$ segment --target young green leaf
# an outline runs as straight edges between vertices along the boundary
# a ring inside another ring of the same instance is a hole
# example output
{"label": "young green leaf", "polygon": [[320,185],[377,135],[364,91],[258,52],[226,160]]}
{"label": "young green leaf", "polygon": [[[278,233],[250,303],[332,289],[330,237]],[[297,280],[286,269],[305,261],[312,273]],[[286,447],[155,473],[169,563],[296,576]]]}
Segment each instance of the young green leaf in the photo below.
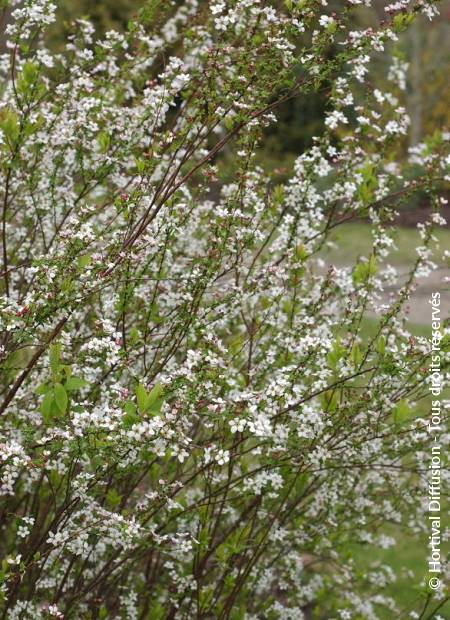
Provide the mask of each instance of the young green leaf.
{"label": "young green leaf", "polygon": [[122,420],[122,426],[126,429],[131,428],[135,424],[139,422],[139,417],[136,406],[132,401],[126,401],[124,405],[125,414]]}
{"label": "young green leaf", "polygon": [[44,421],[44,422],[49,423],[51,416],[51,410],[54,398],[53,390],[46,393],[41,403],[40,408]]}
{"label": "young green leaf", "polygon": [[141,413],[144,413],[147,407],[148,394],[144,387],[140,384],[138,384],[135,389],[135,393],[136,395],[138,408]]}
{"label": "young green leaf", "polygon": [[88,253],[83,255],[79,256],[77,260],[78,268],[83,269],[88,266],[91,262],[91,257]]}
{"label": "young green leaf", "polygon": [[160,383],[156,383],[148,395],[147,403],[147,407],[149,407],[153,405],[158,400],[162,397],[163,389]]}
{"label": "young green leaf", "polygon": [[410,408],[406,400],[401,400],[396,406],[393,411],[393,417],[396,424],[400,424],[404,422],[408,418],[410,414]]}
{"label": "young green leaf", "polygon": [[378,352],[380,355],[384,355],[385,354],[386,346],[386,341],[384,337],[385,336],[380,336],[377,341],[376,347]]}
{"label": "young green leaf", "polygon": [[51,345],[49,354],[50,364],[51,369],[54,374],[57,374],[60,368],[61,345],[58,343]]}
{"label": "young green leaf", "polygon": [[65,387],[66,391],[73,391],[78,390],[88,385],[87,381],[81,378],[77,377],[71,377],[67,379],[67,380],[64,387]]}
{"label": "young green leaf", "polygon": [[60,413],[65,414],[67,410],[68,402],[68,398],[67,393],[63,385],[59,383],[56,383],[54,389],[54,399]]}
{"label": "young green leaf", "polygon": [[157,383],[152,389],[148,395],[147,404],[147,411],[153,415],[159,414],[161,410],[162,406],[164,402],[163,393],[163,389],[161,384]]}
{"label": "young green leaf", "polygon": [[355,342],[354,344],[351,351],[351,360],[353,364],[354,367],[357,367],[362,362],[363,358],[359,345]]}
{"label": "young green leaf", "polygon": [[0,114],[0,128],[3,132],[10,143],[14,144],[18,137],[20,132],[20,127],[18,115],[13,110],[8,108],[4,108]]}
{"label": "young green leaf", "polygon": [[35,393],[38,395],[44,395],[48,393],[51,388],[51,387],[47,382],[43,382],[36,388]]}
{"label": "young green leaf", "polygon": [[327,356],[327,359],[329,367],[334,370],[336,369],[339,361],[345,354],[345,348],[341,344],[339,338],[334,342],[333,347]]}
{"label": "young green leaf", "polygon": [[148,413],[151,413],[152,415],[156,415],[160,413],[164,400],[161,396],[148,407]]}
{"label": "young green leaf", "polygon": [[113,509],[117,507],[121,501],[122,497],[119,495],[115,489],[109,489],[106,496],[106,501],[109,508]]}

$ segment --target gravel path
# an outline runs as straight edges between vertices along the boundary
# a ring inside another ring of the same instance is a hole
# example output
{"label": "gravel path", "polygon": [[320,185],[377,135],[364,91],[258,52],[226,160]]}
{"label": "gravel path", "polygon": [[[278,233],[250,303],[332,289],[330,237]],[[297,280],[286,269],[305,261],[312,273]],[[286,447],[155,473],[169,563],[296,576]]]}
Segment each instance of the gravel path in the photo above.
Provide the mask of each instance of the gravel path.
{"label": "gravel path", "polygon": [[[426,278],[422,278],[418,280],[418,286],[411,298],[409,305],[409,317],[412,322],[425,325],[429,325],[431,330],[431,313],[429,300],[432,293],[438,291],[441,295],[441,318],[448,318],[450,314],[450,269],[440,268],[433,272]],[[395,292],[396,288],[392,287],[387,289],[384,298],[388,300],[390,292]],[[407,268],[399,268],[399,272],[407,278]],[[448,279],[447,283],[444,279]]]}

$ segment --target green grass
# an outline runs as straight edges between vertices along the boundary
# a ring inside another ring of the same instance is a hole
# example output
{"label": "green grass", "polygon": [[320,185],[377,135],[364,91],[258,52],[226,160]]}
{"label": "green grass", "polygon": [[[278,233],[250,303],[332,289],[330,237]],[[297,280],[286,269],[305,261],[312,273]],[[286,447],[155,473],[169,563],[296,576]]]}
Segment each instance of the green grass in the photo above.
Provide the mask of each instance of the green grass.
{"label": "green grass", "polygon": [[[379,325],[379,320],[372,317],[365,317],[361,325],[360,335],[363,341],[366,341],[373,337],[377,334]],[[413,336],[431,338],[431,326],[424,324],[408,321],[406,325],[407,329]]]}
{"label": "green grass", "polygon": [[[388,549],[378,549],[371,547],[369,552],[363,547],[356,545],[350,550],[357,568],[362,571],[385,564],[391,567],[397,579],[388,585],[383,593],[393,598],[400,609],[405,611],[395,620],[408,620],[410,611],[421,611],[424,605],[425,586],[422,590],[415,585],[423,581],[424,587],[428,577],[427,552],[427,542],[425,538],[419,538],[398,527],[392,526],[386,529],[386,534],[396,539],[397,545]],[[442,618],[450,619],[450,603],[449,601],[437,612]],[[378,608],[378,615],[384,620],[392,620],[391,612]],[[405,516],[405,523],[407,523],[407,516]],[[430,610],[436,606],[435,602]],[[430,618],[426,613],[425,618]]]}
{"label": "green grass", "polygon": [[[364,223],[348,223],[337,227],[331,233],[329,238],[337,247],[324,249],[321,254],[325,259],[338,264],[352,264],[361,256],[368,256],[372,247],[371,225]],[[397,227],[394,235],[395,243],[398,249],[392,251],[387,261],[394,265],[410,265],[417,257],[415,248],[422,244],[418,231],[412,228],[403,228]],[[435,262],[441,266],[446,266],[442,259],[442,252],[450,247],[450,229],[440,229],[435,232],[440,250],[434,242],[432,248],[436,251]]]}

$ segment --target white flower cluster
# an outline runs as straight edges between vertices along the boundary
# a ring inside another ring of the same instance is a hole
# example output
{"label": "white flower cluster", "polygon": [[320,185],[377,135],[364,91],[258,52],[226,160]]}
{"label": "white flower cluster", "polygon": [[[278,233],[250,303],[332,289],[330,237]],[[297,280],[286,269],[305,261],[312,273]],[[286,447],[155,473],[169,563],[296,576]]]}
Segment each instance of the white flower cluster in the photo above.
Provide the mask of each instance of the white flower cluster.
{"label": "white flower cluster", "polygon": [[[390,43],[417,9],[432,16],[433,2],[394,3],[378,28],[359,28],[359,12],[370,0],[343,0],[331,9],[326,0],[274,3],[251,0],[169,2],[154,16],[150,2],[123,33],[109,32],[99,40],[90,21],[78,19],[63,53],[48,51],[41,31],[54,19],[55,5],[43,0],[27,0],[15,5],[7,30],[9,52],[0,59],[4,87],[0,94],[0,233],[2,240],[0,275],[0,452],[4,565],[0,605],[5,619],[90,618],[275,618],[355,618],[400,617],[400,607],[385,591],[392,575],[389,563],[362,569],[348,554],[349,545],[385,550],[395,546],[395,528],[407,514],[412,533],[423,535],[421,498],[426,491],[426,422],[421,412],[430,342],[409,332],[406,311],[419,277],[429,277],[439,264],[433,251],[437,226],[445,226],[443,181],[450,181],[450,133],[440,132],[407,150],[410,121],[406,107],[407,63],[394,56],[385,80],[372,71],[379,53],[391,54]],[[281,107],[296,97],[317,96],[327,99],[322,127],[288,170],[271,169],[258,154]],[[403,271],[394,260],[396,211],[417,195],[429,202],[431,215],[417,230],[420,240],[409,269]],[[339,259],[339,233],[356,220],[371,235],[355,261]],[[442,338],[442,375],[448,379],[448,347]]]}

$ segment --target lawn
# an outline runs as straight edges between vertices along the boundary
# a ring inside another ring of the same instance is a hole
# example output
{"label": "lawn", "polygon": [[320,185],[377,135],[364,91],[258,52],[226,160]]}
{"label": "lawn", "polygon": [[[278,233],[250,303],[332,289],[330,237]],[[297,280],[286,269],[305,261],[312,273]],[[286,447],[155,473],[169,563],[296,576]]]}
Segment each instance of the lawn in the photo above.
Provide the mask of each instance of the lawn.
{"label": "lawn", "polygon": [[[367,256],[372,245],[371,225],[363,223],[350,223],[339,226],[331,232],[329,239],[334,243],[335,247],[327,248],[322,251],[323,257],[330,261],[339,264],[352,264],[361,256]],[[389,257],[388,262],[394,265],[410,265],[417,257],[415,248],[422,244],[419,233],[416,229],[396,227],[394,239],[397,249],[393,251]],[[438,242],[433,244],[433,249],[437,249],[435,261],[441,267],[449,266],[449,262],[442,258],[444,250],[450,248],[450,229],[438,229],[435,233]]]}
{"label": "lawn", "polygon": [[[412,610],[416,612],[423,609],[426,593],[426,589],[420,590],[415,585],[422,576],[424,584],[428,578],[427,553],[427,542],[425,538],[420,539],[407,531],[407,518],[405,518],[405,528],[401,529],[393,527],[387,529],[385,533],[398,540],[396,546],[384,550],[371,548],[369,553],[362,546],[356,546],[351,550],[356,567],[362,571],[385,564],[392,567],[396,580],[388,584],[384,591],[384,595],[392,597],[404,613],[394,620],[406,620],[412,618],[409,614]],[[450,600],[437,613],[446,620],[450,620]],[[393,620],[391,613],[378,608],[378,615],[384,620]],[[434,602],[430,610],[437,606]],[[429,614],[423,617],[429,619]]]}

